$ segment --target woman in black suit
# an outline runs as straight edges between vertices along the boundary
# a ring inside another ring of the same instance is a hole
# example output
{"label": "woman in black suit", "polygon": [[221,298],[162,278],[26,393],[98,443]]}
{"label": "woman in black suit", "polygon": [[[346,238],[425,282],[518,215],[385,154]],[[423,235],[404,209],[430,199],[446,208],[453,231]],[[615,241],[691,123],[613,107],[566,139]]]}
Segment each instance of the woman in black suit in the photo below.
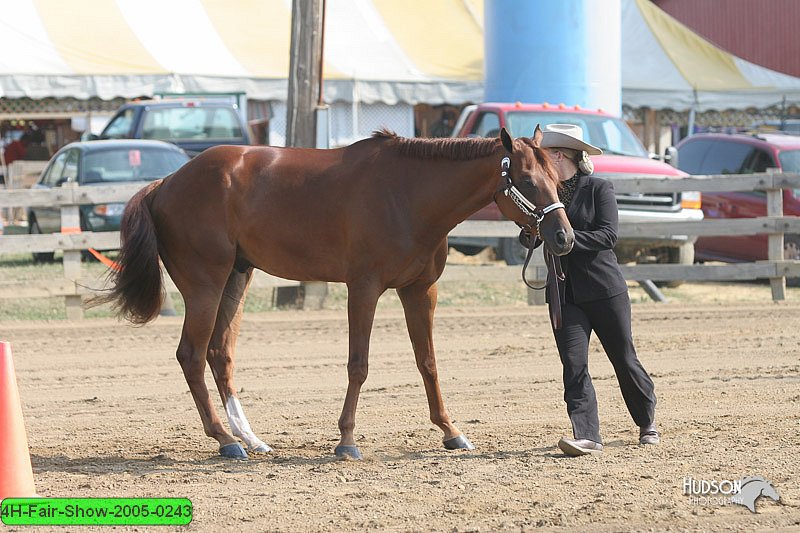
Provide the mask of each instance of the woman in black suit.
{"label": "woman in black suit", "polygon": [[602,453],[596,395],[588,369],[588,351],[591,332],[595,332],[614,368],[625,403],[634,421],[640,429],[640,444],[658,444],[660,440],[654,419],[656,401],[653,382],[637,358],[631,334],[631,307],[627,286],[612,248],[617,240],[618,210],[612,182],[591,175],[594,169],[588,155],[600,155],[601,150],[583,141],[582,128],[573,125],[552,124],[545,127],[541,146],[547,149],[558,172],[562,186],[559,195],[574,231],[574,248],[568,255],[561,257],[563,271],[566,275],[561,328],[553,331],[563,367],[564,397],[573,429],[573,438],[562,438],[557,445],[566,454],[572,456]]}

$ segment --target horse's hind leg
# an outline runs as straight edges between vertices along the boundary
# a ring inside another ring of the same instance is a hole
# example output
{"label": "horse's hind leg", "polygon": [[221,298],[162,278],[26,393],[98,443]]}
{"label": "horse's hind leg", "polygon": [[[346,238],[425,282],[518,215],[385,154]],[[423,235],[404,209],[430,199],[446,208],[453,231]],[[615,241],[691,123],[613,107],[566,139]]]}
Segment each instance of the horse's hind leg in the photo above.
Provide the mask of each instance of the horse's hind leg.
{"label": "horse's hind leg", "polygon": [[240,325],[244,304],[244,296],[252,278],[253,268],[243,273],[233,269],[229,277],[220,303],[215,326],[208,349],[207,358],[226,412],[232,432],[245,443],[250,451],[264,453],[272,451],[270,447],[258,438],[252,430],[239,402],[233,380],[235,348],[240,329]]}
{"label": "horse's hind leg", "polygon": [[[181,337],[176,355],[198,410],[206,435],[216,439],[220,446],[220,453],[225,456],[246,458],[246,454],[237,440],[226,430],[218,416],[212,403],[204,377],[207,351],[213,330],[222,290],[214,290],[214,283],[209,280],[207,285],[201,285],[201,290],[182,290],[186,305],[186,313]],[[179,284],[175,281],[179,288],[188,288],[187,284]]]}
{"label": "horse's hind leg", "polygon": [[453,424],[443,401],[440,388],[434,350],[432,330],[434,313],[437,297],[437,288],[435,283],[419,283],[396,289],[402,303],[418,369],[422,377],[429,405],[431,421],[444,432],[444,446],[449,449],[474,449],[473,445]]}

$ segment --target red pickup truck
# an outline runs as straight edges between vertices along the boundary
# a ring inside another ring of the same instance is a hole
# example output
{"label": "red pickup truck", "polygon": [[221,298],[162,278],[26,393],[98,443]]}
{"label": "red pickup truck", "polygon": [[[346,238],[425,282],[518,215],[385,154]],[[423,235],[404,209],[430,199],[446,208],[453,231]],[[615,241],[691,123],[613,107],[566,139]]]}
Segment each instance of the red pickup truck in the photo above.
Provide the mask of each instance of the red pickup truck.
{"label": "red pickup truck", "polygon": [[[512,103],[485,103],[465,107],[454,128],[452,137],[495,137],[504,126],[514,136],[531,136],[537,124],[563,123],[579,125],[587,141],[603,150],[603,155],[592,157],[596,175],[629,175],[686,176],[684,172],[651,157],[633,132],[623,120],[599,110],[587,110],[576,106]],[[636,222],[649,220],[670,221],[699,220],[703,218],[699,192],[676,193],[617,194],[621,222]],[[694,237],[673,236],[669,238],[620,238],[615,250],[621,264],[629,261],[691,264],[694,259]],[[485,238],[451,237],[450,244],[463,251],[469,252],[485,246],[494,246],[498,256],[510,264],[519,264],[524,258],[524,251],[515,238]],[[493,202],[472,216],[472,220],[502,220],[503,216]]]}

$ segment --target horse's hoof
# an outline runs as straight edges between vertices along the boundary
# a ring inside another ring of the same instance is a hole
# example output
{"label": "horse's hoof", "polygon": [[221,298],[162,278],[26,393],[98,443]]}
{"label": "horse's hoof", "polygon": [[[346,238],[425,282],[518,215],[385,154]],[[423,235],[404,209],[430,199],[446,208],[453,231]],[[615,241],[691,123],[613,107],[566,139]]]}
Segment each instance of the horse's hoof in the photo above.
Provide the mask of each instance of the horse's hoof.
{"label": "horse's hoof", "polygon": [[337,458],[343,459],[362,460],[362,455],[360,451],[357,446],[353,445],[340,445],[335,448],[334,452]]}
{"label": "horse's hoof", "polygon": [[219,451],[220,455],[227,458],[242,459],[248,459],[247,453],[239,442],[230,444],[220,447]]}
{"label": "horse's hoof", "polygon": [[257,453],[269,453],[273,451],[273,449],[265,443],[261,442],[261,443],[253,447],[249,447],[248,449],[250,452]]}
{"label": "horse's hoof", "polygon": [[462,435],[443,441],[445,449],[453,450],[457,449],[474,450],[475,446],[471,443],[469,439]]}

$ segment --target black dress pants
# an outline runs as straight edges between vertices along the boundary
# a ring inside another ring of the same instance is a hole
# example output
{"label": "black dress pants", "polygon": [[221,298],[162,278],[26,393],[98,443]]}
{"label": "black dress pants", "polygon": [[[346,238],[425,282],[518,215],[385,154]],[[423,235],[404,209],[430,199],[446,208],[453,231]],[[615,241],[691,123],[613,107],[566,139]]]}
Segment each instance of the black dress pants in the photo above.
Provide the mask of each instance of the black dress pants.
{"label": "black dress pants", "polygon": [[631,334],[631,311],[629,295],[625,292],[607,299],[577,304],[567,301],[562,308],[563,327],[554,333],[563,367],[564,399],[573,428],[574,438],[601,442],[596,395],[588,369],[588,352],[591,333],[594,330],[613,366],[627,408],[637,426],[646,426],[653,423],[656,401],[653,382],[637,358]]}

